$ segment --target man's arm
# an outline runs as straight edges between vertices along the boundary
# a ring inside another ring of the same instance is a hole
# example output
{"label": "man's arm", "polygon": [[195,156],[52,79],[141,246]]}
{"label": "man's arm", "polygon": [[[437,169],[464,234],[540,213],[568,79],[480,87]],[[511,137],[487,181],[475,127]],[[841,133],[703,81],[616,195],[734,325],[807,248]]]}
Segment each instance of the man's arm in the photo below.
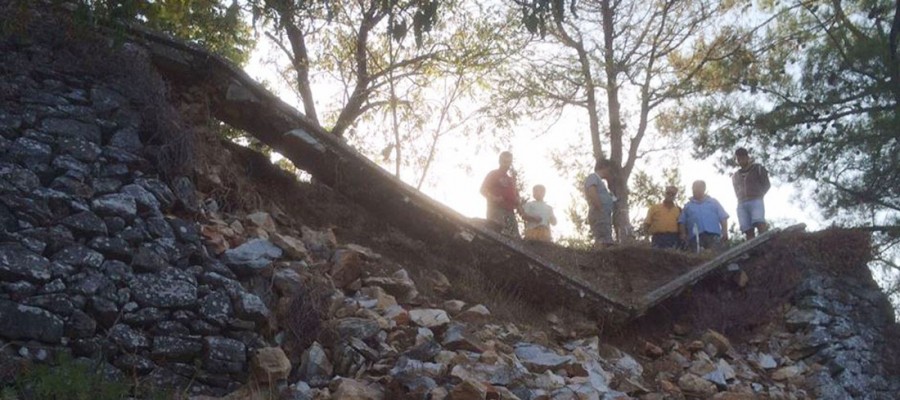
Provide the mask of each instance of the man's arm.
{"label": "man's arm", "polygon": [[729,240],[728,227],[728,218],[727,218],[720,220],[721,229],[722,233],[721,238],[723,242],[727,242]]}
{"label": "man's arm", "polygon": [[555,214],[551,207],[550,213],[550,217],[549,222],[550,224],[555,226],[557,224],[557,220],[555,216]]}
{"label": "man's arm", "polygon": [[759,165],[758,171],[759,175],[759,179],[762,189],[762,193],[765,194],[768,192],[771,187],[771,185],[768,174],[767,170],[763,166]]}

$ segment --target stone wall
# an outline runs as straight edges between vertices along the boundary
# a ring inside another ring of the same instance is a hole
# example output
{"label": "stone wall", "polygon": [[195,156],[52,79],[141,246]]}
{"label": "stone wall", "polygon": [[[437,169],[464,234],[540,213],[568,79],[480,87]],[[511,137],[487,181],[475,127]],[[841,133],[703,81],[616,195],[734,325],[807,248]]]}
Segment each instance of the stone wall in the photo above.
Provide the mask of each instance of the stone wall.
{"label": "stone wall", "polygon": [[[86,36],[83,43],[67,38],[77,27],[63,25],[58,33],[35,32],[32,27],[0,38],[0,187],[0,346],[4,358],[24,358],[40,362],[54,359],[59,353],[99,360],[110,376],[141,378],[154,385],[170,388],[191,386],[197,392],[227,392],[246,382],[249,359],[268,342],[260,333],[269,325],[270,310],[260,296],[271,296],[271,289],[250,293],[237,279],[240,272],[246,282],[252,281],[258,265],[267,265],[283,251],[269,243],[254,243],[230,254],[229,265],[209,254],[201,241],[200,227],[194,217],[201,209],[191,180],[181,175],[164,179],[158,166],[166,143],[154,142],[162,126],[177,126],[174,115],[158,107],[169,103],[164,96],[165,84],[151,73],[139,50]],[[128,65],[109,65],[95,70],[99,63],[115,63],[129,59]]]}

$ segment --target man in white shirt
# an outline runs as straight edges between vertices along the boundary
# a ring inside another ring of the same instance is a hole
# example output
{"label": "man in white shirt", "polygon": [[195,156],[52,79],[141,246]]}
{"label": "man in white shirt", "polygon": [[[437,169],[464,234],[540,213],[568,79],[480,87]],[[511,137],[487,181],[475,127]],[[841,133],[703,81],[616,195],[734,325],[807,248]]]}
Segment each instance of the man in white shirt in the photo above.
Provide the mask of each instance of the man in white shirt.
{"label": "man in white shirt", "polygon": [[538,241],[551,242],[552,238],[550,229],[550,225],[556,225],[557,221],[552,208],[543,201],[546,193],[546,188],[542,185],[536,185],[533,189],[534,200],[529,202],[524,205],[523,210],[526,216],[525,221],[525,239]]}

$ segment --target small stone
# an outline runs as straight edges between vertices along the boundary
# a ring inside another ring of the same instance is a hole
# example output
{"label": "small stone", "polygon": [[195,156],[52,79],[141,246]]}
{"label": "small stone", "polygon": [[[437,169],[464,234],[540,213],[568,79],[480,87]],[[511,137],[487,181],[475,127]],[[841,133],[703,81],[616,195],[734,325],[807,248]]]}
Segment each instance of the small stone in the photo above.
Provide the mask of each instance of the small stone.
{"label": "small stone", "polygon": [[771,373],[771,378],[776,381],[786,381],[799,376],[805,372],[804,365],[794,365],[780,368]]}
{"label": "small stone", "polygon": [[442,308],[447,311],[451,315],[456,315],[460,313],[466,307],[466,303],[460,300],[449,300],[442,303]]}
{"label": "small stone", "polygon": [[200,355],[203,350],[203,344],[198,340],[172,336],[157,336],[153,338],[153,343],[151,351],[151,355],[154,359],[162,361],[176,361],[187,362],[191,361]]}
{"label": "small stone", "polygon": [[725,336],[720,333],[710,329],[706,331],[702,337],[702,339],[704,342],[712,344],[716,348],[716,353],[710,355],[717,356],[721,356],[725,354],[733,349],[729,340]]}
{"label": "small stone", "polygon": [[775,360],[771,355],[762,353],[756,357],[756,362],[759,367],[763,369],[772,369],[776,368],[778,364],[777,364]]}
{"label": "small stone", "polygon": [[441,294],[446,294],[450,290],[452,286],[448,278],[444,274],[436,270],[432,269],[425,272],[425,278],[427,282],[436,293]]}
{"label": "small stone", "polygon": [[135,179],[135,183],[148,192],[152,194],[156,201],[157,206],[153,208],[158,208],[163,211],[169,210],[170,208],[174,206],[176,199],[175,195],[168,185],[157,179],[146,178]]}
{"label": "small stone", "polygon": [[147,374],[154,370],[156,366],[152,361],[144,357],[134,354],[123,354],[116,358],[113,363],[119,369],[131,376],[142,376]]}
{"label": "small stone", "polygon": [[644,354],[652,358],[658,358],[664,355],[664,350],[660,347],[652,343],[648,342],[644,342]]}
{"label": "small stone", "polygon": [[127,352],[135,352],[139,350],[148,348],[150,344],[149,339],[141,333],[124,324],[115,324],[110,330],[108,335],[110,340]]}
{"label": "small stone", "polygon": [[98,236],[91,239],[88,243],[88,247],[101,253],[105,256],[112,259],[123,261],[131,261],[134,251],[131,247],[128,242],[121,238]]}
{"label": "small stone", "polygon": [[468,351],[478,353],[484,352],[487,348],[487,345],[478,339],[472,334],[466,330],[466,326],[458,323],[451,323],[444,333],[441,344],[447,349],[453,351]]}
{"label": "small stone", "polygon": [[333,371],[333,367],[327,356],[326,352],[318,342],[314,342],[303,354],[301,358],[300,369],[298,372],[299,378],[314,387],[322,387],[327,385],[331,378]]}
{"label": "small stone", "polygon": [[129,281],[129,286],[132,291],[135,300],[142,305],[147,307],[170,308],[179,308],[193,306],[197,301],[197,286],[184,273],[173,268],[169,268],[158,274],[139,274]]}
{"label": "small stone", "polygon": [[74,267],[78,267],[99,268],[105,260],[102,254],[85,246],[79,244],[66,247],[58,252],[52,257],[53,261],[70,265]]}
{"label": "small stone", "polygon": [[231,301],[228,295],[220,291],[215,291],[200,299],[199,313],[202,318],[219,326],[225,326],[233,314],[232,309]]}
{"label": "small stone", "polygon": [[138,130],[132,126],[127,126],[120,129],[114,133],[110,139],[109,145],[129,151],[136,152],[140,151],[143,147]]}
{"label": "small stone", "polygon": [[59,145],[59,150],[65,154],[69,155],[80,162],[91,163],[95,162],[103,151],[97,144],[88,141],[80,137],[69,137],[67,138],[62,138],[58,141]]}
{"label": "small stone", "polygon": [[367,383],[353,379],[341,378],[332,384],[335,386],[333,397],[334,399],[359,400],[384,400],[384,390],[378,385],[374,383]]}
{"label": "small stone", "polygon": [[293,297],[301,292],[304,284],[304,280],[300,274],[291,268],[280,268],[275,271],[272,278],[275,289],[283,296]]}
{"label": "small stone", "polygon": [[199,211],[199,202],[193,182],[189,178],[182,176],[175,178],[172,183],[172,187],[176,200],[176,205],[191,213],[195,213]]}
{"label": "small stone", "polygon": [[830,323],[832,319],[828,314],[816,309],[812,310],[801,309],[794,307],[785,315],[785,324],[788,329],[795,331],[810,325],[816,326],[821,325],[826,325]]}
{"label": "small stone", "polygon": [[129,221],[133,219],[137,216],[137,205],[134,197],[126,194],[118,193],[101,195],[92,201],[92,210],[101,216],[117,216]]}
{"label": "small stone", "polygon": [[681,376],[678,381],[678,385],[682,391],[697,396],[704,396],[702,397],[710,396],[718,392],[716,385],[696,375],[688,373]]}
{"label": "small stone", "polygon": [[307,227],[301,227],[302,239],[311,255],[319,259],[328,259],[332,249],[337,248],[337,240],[332,230],[328,229],[321,231],[317,231]]}
{"label": "small stone", "polygon": [[361,318],[349,318],[343,318],[331,323],[338,338],[348,338],[352,337],[364,340],[368,339],[376,335],[381,329],[377,321]]}
{"label": "small stone", "polygon": [[342,249],[334,252],[331,260],[332,266],[330,272],[331,277],[336,287],[344,289],[348,287],[350,284],[359,279],[362,273],[363,259],[360,253],[350,250]]}
{"label": "small stone", "polygon": [[297,260],[305,260],[309,257],[307,248],[306,247],[302,240],[290,236],[277,233],[272,233],[269,237],[272,242],[283,250],[290,258]]}
{"label": "small stone", "polygon": [[446,311],[438,309],[415,309],[409,311],[410,320],[415,324],[422,327],[433,328],[445,325],[450,323],[450,319],[446,312]]}
{"label": "small stone", "polygon": [[172,218],[168,220],[177,239],[185,243],[200,243],[200,228],[195,222],[191,222],[178,218]]}
{"label": "small stone", "polygon": [[488,395],[488,387],[483,383],[470,379],[468,380],[464,380],[452,388],[450,392],[450,400],[463,400],[482,399],[486,399]]}
{"label": "small stone", "polygon": [[101,133],[98,125],[85,123],[70,119],[46,118],[41,123],[39,129],[43,132],[53,135],[57,135],[63,137],[80,137],[94,143],[100,143],[101,139]]}
{"label": "small stone", "polygon": [[470,308],[456,316],[458,320],[471,323],[480,323],[489,320],[491,314],[489,310],[484,305],[478,304]]}
{"label": "small stone", "polygon": [[265,324],[270,316],[270,311],[263,301],[259,297],[254,294],[245,292],[241,292],[237,297],[235,301],[235,315],[239,318],[253,321],[259,324]]}
{"label": "small stone", "polygon": [[677,323],[673,325],[673,331],[676,335],[681,336],[685,336],[689,335],[692,329],[689,325],[681,324]]}
{"label": "small stone", "polygon": [[247,215],[247,219],[250,223],[250,225],[260,228],[269,233],[277,233],[277,228],[275,223],[269,213],[259,211],[251,214]]}
{"label": "small stone", "polygon": [[60,223],[76,232],[89,236],[102,235],[107,235],[107,228],[103,220],[91,211],[85,211],[80,213],[72,215],[61,220]]}
{"label": "small stone", "polygon": [[282,349],[278,347],[269,347],[256,350],[251,363],[252,374],[258,382],[266,384],[272,384],[287,379],[291,371],[292,367],[290,362]]}

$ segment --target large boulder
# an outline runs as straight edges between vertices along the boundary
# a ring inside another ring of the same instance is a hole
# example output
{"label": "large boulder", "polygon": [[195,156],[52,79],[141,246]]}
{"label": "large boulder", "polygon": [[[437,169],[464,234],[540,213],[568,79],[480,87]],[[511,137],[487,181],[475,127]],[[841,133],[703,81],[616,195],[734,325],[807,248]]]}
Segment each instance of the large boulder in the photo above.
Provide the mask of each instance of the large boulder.
{"label": "large boulder", "polygon": [[128,282],[131,289],[134,300],[143,306],[147,307],[170,308],[181,308],[193,306],[197,301],[197,286],[186,274],[174,268],[170,268],[158,274],[143,274],[137,275]]}
{"label": "large boulder", "polygon": [[235,248],[224,251],[223,260],[231,269],[236,275],[248,277],[255,275],[271,265],[273,261],[281,257],[283,251],[269,241],[264,239],[254,239],[243,244]]}
{"label": "large boulder", "polygon": [[203,349],[203,344],[198,340],[183,337],[171,336],[155,336],[153,340],[151,351],[151,356],[157,360],[190,362],[200,355]]}
{"label": "large boulder", "polygon": [[50,280],[51,276],[49,268],[49,261],[45,258],[28,250],[20,245],[16,244],[2,244],[0,247],[0,279],[10,281],[26,280],[30,282],[45,282]]}
{"label": "large boulder", "polygon": [[223,337],[206,337],[204,340],[204,349],[205,353],[202,360],[204,369],[214,373],[239,373],[245,370],[247,360],[246,353],[246,347],[244,343],[240,341]]}
{"label": "large boulder", "polygon": [[0,337],[12,340],[37,340],[49,343],[59,343],[64,333],[64,322],[58,317],[43,309],[19,304],[5,300],[0,300]]}
{"label": "large boulder", "polygon": [[298,372],[299,378],[314,387],[322,387],[327,385],[331,378],[333,371],[333,366],[329,359],[325,350],[318,342],[314,342],[303,354],[301,358],[300,368]]}
{"label": "large boulder", "polygon": [[518,343],[515,348],[515,354],[524,365],[532,372],[539,373],[550,370],[556,370],[574,362],[573,356],[562,356],[551,350],[541,345],[530,343]]}
{"label": "large boulder", "polygon": [[239,292],[235,301],[235,312],[237,317],[243,319],[253,321],[259,324],[263,324],[267,322],[271,314],[269,309],[259,296],[246,292]]}

